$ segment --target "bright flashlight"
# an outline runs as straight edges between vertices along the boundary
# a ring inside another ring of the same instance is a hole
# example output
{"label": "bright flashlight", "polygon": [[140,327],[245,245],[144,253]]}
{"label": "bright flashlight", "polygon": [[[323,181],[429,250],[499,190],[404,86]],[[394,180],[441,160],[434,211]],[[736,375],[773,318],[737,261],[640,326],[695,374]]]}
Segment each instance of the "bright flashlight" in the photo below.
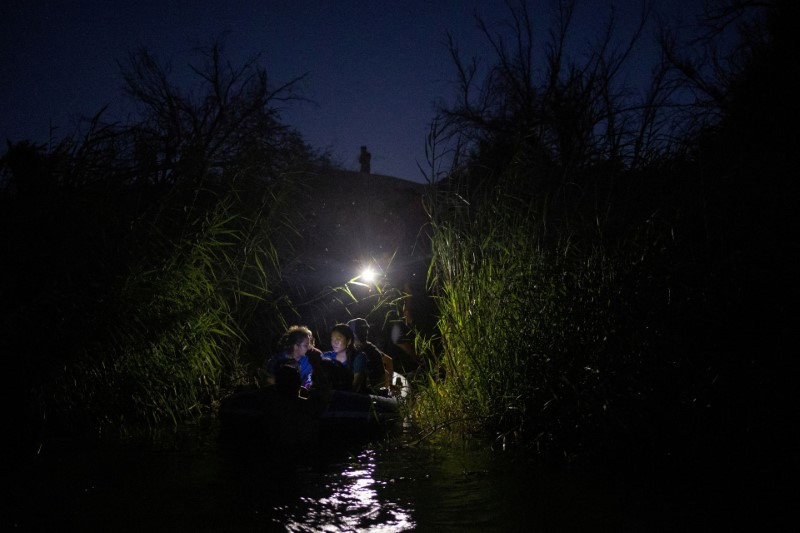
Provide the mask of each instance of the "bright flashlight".
{"label": "bright flashlight", "polygon": [[370,267],[366,267],[362,272],[360,276],[361,280],[367,283],[371,283],[375,280],[376,274],[374,270]]}

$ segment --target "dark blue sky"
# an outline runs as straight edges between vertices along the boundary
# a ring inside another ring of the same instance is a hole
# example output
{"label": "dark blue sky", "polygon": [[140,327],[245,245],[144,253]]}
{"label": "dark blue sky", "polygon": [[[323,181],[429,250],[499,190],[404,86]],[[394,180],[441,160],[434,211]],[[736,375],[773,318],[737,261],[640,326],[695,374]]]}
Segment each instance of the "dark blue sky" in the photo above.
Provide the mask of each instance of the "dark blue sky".
{"label": "dark blue sky", "polygon": [[[416,162],[424,163],[424,143],[435,100],[453,96],[453,67],[444,43],[446,30],[454,34],[464,54],[489,57],[486,44],[475,28],[473,13],[477,12],[490,23],[500,23],[509,15],[503,0],[380,1],[333,0],[219,0],[114,2],[110,0],[4,0],[0,5],[0,138],[46,142],[52,125],[57,139],[71,132],[78,117],[92,115],[105,104],[110,104],[108,118],[123,117],[130,106],[122,95],[118,61],[125,61],[129,51],[145,46],[163,60],[171,60],[178,81],[192,55],[192,49],[209,44],[215,36],[225,34],[226,56],[237,61],[261,52],[261,60],[277,85],[308,72],[299,89],[313,103],[294,103],[281,113],[285,122],[297,128],[314,147],[328,149],[346,168],[357,169],[359,147],[366,144],[372,154],[372,172],[421,181]],[[583,50],[595,31],[601,29],[611,4],[617,7],[621,31],[629,29],[641,10],[641,0],[579,0],[573,43]],[[538,29],[537,44],[544,43],[552,1],[531,1],[531,12]],[[631,76],[647,75],[652,39],[648,34],[642,42]],[[702,0],[655,3],[686,15],[688,7],[700,7]]]}

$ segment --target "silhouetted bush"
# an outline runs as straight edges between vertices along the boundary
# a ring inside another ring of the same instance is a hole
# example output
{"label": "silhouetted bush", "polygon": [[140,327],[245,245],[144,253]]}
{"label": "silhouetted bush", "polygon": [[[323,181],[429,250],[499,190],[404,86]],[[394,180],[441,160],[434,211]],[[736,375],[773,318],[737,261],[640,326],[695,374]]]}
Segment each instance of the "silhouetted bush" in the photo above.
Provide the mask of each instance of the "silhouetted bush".
{"label": "silhouetted bush", "polygon": [[262,327],[278,329],[284,326],[280,272],[286,230],[291,224],[292,171],[318,159],[296,132],[281,123],[273,103],[287,96],[291,84],[276,92],[267,82],[266,73],[252,61],[236,69],[222,58],[220,47],[215,45],[204,54],[205,64],[196,69],[204,91],[185,93],[171,84],[168,74],[146,50],[133,55],[124,76],[130,93],[142,108],[133,124],[104,124],[100,113],[86,124],[82,133],[49,148],[25,142],[10,144],[0,163],[0,242],[4,251],[0,281],[4,317],[0,337],[13,384],[14,410],[22,439],[41,439],[41,431],[81,431],[111,425],[124,428],[182,421],[212,407],[222,387],[240,378],[241,355],[246,346],[245,330],[257,307],[267,320]]}
{"label": "silhouetted bush", "polygon": [[[746,449],[765,435],[786,435],[775,422],[789,411],[786,388],[768,386],[769,379],[785,386],[786,357],[765,355],[785,352],[788,333],[784,292],[789,287],[787,233],[794,224],[786,170],[795,167],[793,124],[797,124],[796,83],[781,81],[781,67],[797,47],[785,41],[784,22],[795,8],[779,2],[764,8],[731,11],[747,31],[715,86],[685,74],[719,72],[678,62],[677,47],[664,54],[667,61],[654,71],[653,92],[640,102],[631,101],[613,75],[624,58],[603,47],[581,65],[569,63],[563,48],[570,14],[565,11],[538,71],[534,64],[531,27],[524,4],[512,8],[510,46],[481,26],[498,54],[484,81],[453,50],[462,93],[454,106],[443,109],[430,138],[434,167],[443,145],[451,148],[452,166],[430,194],[434,254],[431,284],[438,291],[440,350],[428,354],[431,373],[415,407],[426,428],[453,427],[523,442],[547,455],[571,457],[613,453],[670,456]],[[699,86],[709,90],[708,99],[687,102],[681,98]],[[676,105],[683,109],[669,122]],[[758,26],[765,19],[779,24]],[[766,423],[757,412],[769,412]]]}

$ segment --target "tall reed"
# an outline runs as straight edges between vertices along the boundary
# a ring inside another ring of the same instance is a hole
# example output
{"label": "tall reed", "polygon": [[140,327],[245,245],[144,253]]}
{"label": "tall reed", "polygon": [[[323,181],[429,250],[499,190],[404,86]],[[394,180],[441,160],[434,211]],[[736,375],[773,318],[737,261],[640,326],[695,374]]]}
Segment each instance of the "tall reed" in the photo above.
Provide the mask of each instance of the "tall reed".
{"label": "tall reed", "polygon": [[[209,208],[198,209],[182,228],[178,240],[166,235],[170,229],[147,223],[139,232],[138,257],[134,258],[104,321],[106,328],[84,347],[83,354],[66,363],[63,374],[51,375],[42,386],[46,407],[54,418],[87,423],[146,424],[176,423],[203,412],[219,397],[220,387],[234,378],[245,337],[244,330],[256,304],[274,304],[270,299],[278,275],[274,247],[262,213],[246,213],[236,191],[208,194]],[[160,213],[160,217],[178,216],[168,209]]]}
{"label": "tall reed", "polygon": [[584,227],[583,234],[548,228],[542,222],[541,208],[505,180],[489,193],[467,200],[444,190],[431,198],[433,257],[429,279],[437,295],[439,342],[419,342],[431,366],[414,404],[418,422],[427,430],[446,427],[460,431],[488,434],[502,440],[514,438],[548,452],[573,454],[610,446],[624,426],[635,421],[642,394],[649,394],[658,383],[653,377],[675,360],[661,356],[655,343],[664,328],[669,287],[676,282],[656,275],[672,261],[668,227],[632,227],[620,241],[604,242],[597,230]]}

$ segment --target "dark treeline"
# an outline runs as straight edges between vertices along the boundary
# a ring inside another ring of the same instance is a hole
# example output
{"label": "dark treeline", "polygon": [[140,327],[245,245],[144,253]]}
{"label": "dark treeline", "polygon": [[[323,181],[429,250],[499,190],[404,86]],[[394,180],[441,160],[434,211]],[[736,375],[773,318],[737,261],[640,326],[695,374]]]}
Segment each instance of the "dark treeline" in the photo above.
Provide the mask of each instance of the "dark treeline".
{"label": "dark treeline", "polygon": [[[578,62],[567,54],[573,3],[559,1],[554,28],[540,50],[534,44],[530,10],[522,3],[510,5],[509,35],[495,35],[482,20],[478,24],[495,51],[494,62],[484,75],[451,44],[460,92],[452,104],[443,106],[429,140],[432,174],[446,164],[443,180],[429,200],[433,230],[432,286],[437,292],[440,337],[431,340],[434,379],[416,406],[429,428],[452,427],[494,435],[498,443],[519,442],[552,457],[577,458],[609,453],[653,457],[719,456],[756,450],[785,454],[796,440],[788,342],[794,291],[790,276],[796,199],[794,179],[788,174],[797,168],[798,83],[787,75],[798,54],[791,28],[799,13],[792,2],[734,2],[714,3],[689,37],[661,28],[662,59],[653,71],[649,91],[638,99],[619,79],[631,48],[607,38]],[[736,44],[726,48],[720,43],[735,34]]]}
{"label": "dark treeline", "polygon": [[46,148],[26,141],[10,144],[0,162],[0,240],[3,253],[0,282],[4,318],[0,338],[14,400],[11,406],[23,445],[41,441],[44,432],[83,431],[109,425],[126,428],[180,421],[210,408],[219,396],[221,387],[240,377],[241,355],[247,351],[246,332],[253,315],[258,313],[261,330],[281,330],[287,298],[281,288],[280,262],[292,222],[293,173],[321,159],[296,132],[279,121],[278,104],[292,96],[292,82],[275,88],[255,59],[235,67],[223,58],[219,44],[200,53],[199,64],[193,65],[199,83],[195,94],[173,85],[167,68],[146,50],[132,54],[123,69],[127,92],[139,106],[137,119],[130,124],[106,123],[101,113],[84,124],[78,133]]}

